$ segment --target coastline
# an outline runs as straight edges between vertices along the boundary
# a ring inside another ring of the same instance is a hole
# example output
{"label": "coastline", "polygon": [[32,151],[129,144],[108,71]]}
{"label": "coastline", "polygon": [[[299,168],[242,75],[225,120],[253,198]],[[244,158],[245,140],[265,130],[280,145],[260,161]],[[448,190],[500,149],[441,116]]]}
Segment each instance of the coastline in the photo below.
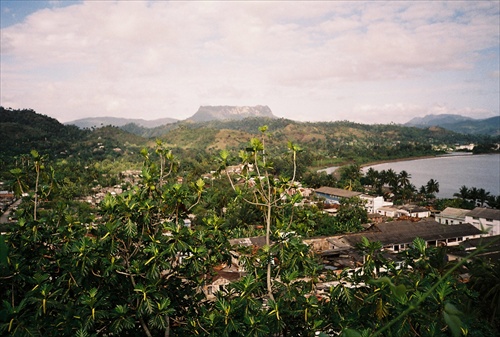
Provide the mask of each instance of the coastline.
{"label": "coastline", "polygon": [[[443,157],[466,156],[471,156],[478,155],[471,152],[452,152],[450,153],[431,155],[409,157],[390,159],[381,160],[368,162],[366,163],[360,164],[360,168],[363,169],[372,166],[383,164],[399,162],[419,160],[426,159],[430,159]],[[317,170],[317,172],[325,171],[326,172],[330,171],[329,175],[330,174],[334,174],[338,169],[353,163],[347,163],[341,164],[335,166],[331,166],[327,167]]]}
{"label": "coastline", "polygon": [[363,164],[360,165],[360,168],[363,168],[381,164],[391,163],[398,162],[408,161],[425,159],[429,159],[433,158],[440,157],[440,155],[428,155],[424,156],[410,157],[393,159],[381,160],[367,163]]}
{"label": "coastline", "polygon": [[392,163],[397,162],[408,161],[437,158],[443,157],[464,156],[471,156],[475,155],[471,152],[451,152],[453,153],[449,153],[438,155],[431,155],[412,157],[394,159],[382,160],[368,163],[360,165],[361,168],[363,168],[381,164]]}

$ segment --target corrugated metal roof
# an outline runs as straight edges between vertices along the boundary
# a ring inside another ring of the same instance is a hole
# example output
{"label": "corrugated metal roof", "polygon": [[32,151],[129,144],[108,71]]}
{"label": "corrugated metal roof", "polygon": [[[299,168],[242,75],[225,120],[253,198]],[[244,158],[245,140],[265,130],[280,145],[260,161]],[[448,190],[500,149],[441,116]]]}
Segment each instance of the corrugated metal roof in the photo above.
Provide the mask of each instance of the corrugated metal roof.
{"label": "corrugated metal roof", "polygon": [[427,241],[436,240],[443,240],[460,237],[464,237],[478,235],[482,233],[479,229],[468,223],[453,225],[444,225],[432,220],[423,220],[418,222],[404,221],[388,222],[374,225],[372,230],[360,233],[345,236],[344,239],[354,245],[360,242],[362,237],[366,237],[369,241],[380,241],[383,245],[400,244],[407,244],[412,243],[414,239],[418,237]]}
{"label": "corrugated metal roof", "polygon": [[478,218],[492,219],[495,220],[500,220],[500,210],[494,209],[490,209],[486,208],[476,207],[476,208],[465,215]]}
{"label": "corrugated metal roof", "polygon": [[461,218],[465,219],[465,215],[471,211],[467,209],[456,208],[450,207],[446,207],[438,216],[445,217]]}
{"label": "corrugated metal roof", "polygon": [[338,188],[328,187],[324,186],[314,190],[318,193],[326,194],[331,196],[348,198],[352,197],[359,196],[363,193],[359,192],[351,191]]}

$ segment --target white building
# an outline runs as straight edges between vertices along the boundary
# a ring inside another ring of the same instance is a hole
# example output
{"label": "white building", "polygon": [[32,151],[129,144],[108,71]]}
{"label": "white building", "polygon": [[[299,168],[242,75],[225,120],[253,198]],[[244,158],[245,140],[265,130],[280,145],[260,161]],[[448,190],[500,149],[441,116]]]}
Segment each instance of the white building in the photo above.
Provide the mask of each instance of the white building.
{"label": "white building", "polygon": [[367,209],[367,213],[370,214],[377,214],[377,210],[383,207],[391,206],[394,204],[391,202],[385,201],[383,197],[381,196],[372,196],[364,194],[360,195],[361,200],[365,201],[365,208]]}
{"label": "white building", "polygon": [[425,218],[429,217],[431,212],[427,208],[414,205],[406,205],[402,206],[385,206],[378,208],[376,212],[381,215],[394,218],[398,218],[404,216],[415,218]]}
{"label": "white building", "polygon": [[473,210],[467,213],[465,217],[465,221],[473,225],[477,228],[483,231],[490,236],[496,235],[500,235],[500,210],[477,207]]}
{"label": "white building", "polygon": [[325,199],[325,202],[331,204],[338,204],[342,198],[358,197],[365,202],[365,207],[368,214],[377,214],[377,210],[382,207],[392,206],[394,203],[385,201],[382,196],[372,196],[364,194],[360,192],[352,191],[347,190],[338,188],[326,187],[325,186],[315,190],[316,195]]}
{"label": "white building", "polygon": [[470,212],[470,210],[466,209],[448,207],[435,216],[436,221],[442,224],[452,225],[465,223],[466,214]]}

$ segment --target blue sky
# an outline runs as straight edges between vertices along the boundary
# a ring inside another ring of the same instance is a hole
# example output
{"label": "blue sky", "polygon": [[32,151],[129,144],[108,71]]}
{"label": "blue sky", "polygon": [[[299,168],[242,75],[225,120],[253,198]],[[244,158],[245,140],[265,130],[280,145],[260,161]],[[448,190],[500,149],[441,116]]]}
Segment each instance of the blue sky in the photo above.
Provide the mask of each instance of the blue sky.
{"label": "blue sky", "polygon": [[1,1],[1,23],[0,106],[16,108],[30,108],[64,122],[86,117],[107,116],[152,119],[167,117],[183,119],[193,115],[200,105],[268,105],[276,116],[303,121],[350,120],[363,123],[403,123],[418,115],[452,113],[481,118],[499,115],[500,77],[500,1],[302,1],[196,1]]}

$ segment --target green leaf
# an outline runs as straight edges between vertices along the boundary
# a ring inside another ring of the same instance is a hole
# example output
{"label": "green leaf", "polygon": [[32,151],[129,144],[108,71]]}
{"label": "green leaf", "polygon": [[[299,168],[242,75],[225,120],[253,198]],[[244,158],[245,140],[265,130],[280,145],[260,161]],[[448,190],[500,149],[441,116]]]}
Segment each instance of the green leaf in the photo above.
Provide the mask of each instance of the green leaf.
{"label": "green leaf", "polygon": [[0,266],[4,266],[6,267],[8,263],[8,257],[7,259],[8,253],[8,248],[5,242],[5,239],[3,235],[0,235]]}
{"label": "green leaf", "polygon": [[127,223],[125,225],[125,230],[126,234],[130,237],[132,237],[136,236],[137,232],[137,226],[130,218]]}
{"label": "green leaf", "polygon": [[451,315],[462,315],[463,313],[459,310],[451,303],[447,302],[444,307],[445,312]]}
{"label": "green leaf", "polygon": [[342,333],[342,337],[362,337],[361,333],[356,330],[352,329],[344,329]]}
{"label": "green leaf", "polygon": [[449,314],[445,311],[443,311],[443,316],[446,323],[450,329],[454,337],[460,337],[461,335],[462,322],[461,322],[460,318],[456,315]]}

